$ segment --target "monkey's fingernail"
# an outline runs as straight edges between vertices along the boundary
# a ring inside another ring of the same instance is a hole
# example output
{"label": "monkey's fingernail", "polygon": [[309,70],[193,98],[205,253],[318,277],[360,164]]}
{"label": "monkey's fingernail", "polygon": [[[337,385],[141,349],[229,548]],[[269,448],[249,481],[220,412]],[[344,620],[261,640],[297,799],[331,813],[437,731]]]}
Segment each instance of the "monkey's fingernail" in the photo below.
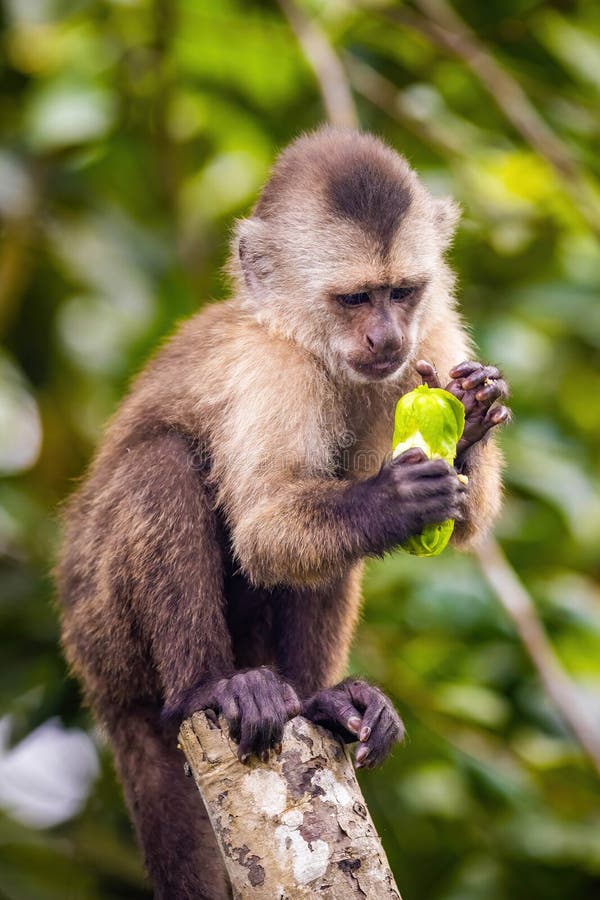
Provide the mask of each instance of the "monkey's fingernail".
{"label": "monkey's fingernail", "polygon": [[238,758],[240,758],[240,762],[244,764],[248,762],[250,754],[243,754]]}
{"label": "monkey's fingernail", "polygon": [[369,748],[365,746],[360,746],[357,751],[355,757],[356,762],[360,767],[367,757],[369,753]]}
{"label": "monkey's fingernail", "polygon": [[283,743],[279,742],[275,744],[273,749],[276,754],[281,754],[282,752],[282,744]]}
{"label": "monkey's fingernail", "polygon": [[371,734],[371,728],[368,726],[366,726],[362,728],[359,736],[359,741],[363,742],[367,741]]}
{"label": "monkey's fingernail", "polygon": [[261,753],[261,758],[262,762],[266,762],[265,763],[269,761],[269,752],[270,751],[266,750]]}
{"label": "monkey's fingernail", "polygon": [[351,716],[347,721],[348,730],[356,734],[358,734],[361,724],[361,719],[357,716]]}

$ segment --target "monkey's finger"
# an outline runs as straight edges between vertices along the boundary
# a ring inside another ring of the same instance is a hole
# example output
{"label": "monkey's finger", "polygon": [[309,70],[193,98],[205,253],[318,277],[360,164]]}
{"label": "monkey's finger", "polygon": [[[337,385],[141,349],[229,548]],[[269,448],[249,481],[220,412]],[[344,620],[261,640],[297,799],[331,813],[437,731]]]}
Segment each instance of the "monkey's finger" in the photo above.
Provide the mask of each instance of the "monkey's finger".
{"label": "monkey's finger", "polygon": [[452,473],[452,468],[444,459],[426,460],[411,468],[408,474],[410,480],[415,480],[432,478],[436,478],[442,476],[448,476]]}
{"label": "monkey's finger", "polygon": [[381,694],[378,689],[363,681],[358,679],[354,680],[349,680],[344,683],[344,686],[353,703],[357,709],[361,710],[361,716],[368,706],[372,698],[373,694]]}
{"label": "monkey's finger", "polygon": [[458,498],[456,504],[456,508],[452,517],[455,521],[460,522],[464,521],[467,515],[468,507],[468,499],[466,493]]}
{"label": "monkey's finger", "polygon": [[362,722],[362,711],[357,708],[350,700],[345,692],[337,691],[331,697],[331,702],[328,706],[328,712],[333,721],[347,730],[354,738],[358,735]]}
{"label": "monkey's finger", "polygon": [[404,727],[402,722],[387,700],[384,700],[383,708],[376,710],[372,726],[364,725],[369,709],[365,715],[360,735],[361,743],[356,753],[357,767],[362,767],[366,766],[370,767],[378,764],[387,756],[393,744],[404,737]]}
{"label": "monkey's finger", "polygon": [[355,742],[362,720],[362,713],[351,703],[345,685],[320,691],[304,705],[302,714],[311,721],[321,725],[336,733],[347,743]]}
{"label": "monkey's finger", "polygon": [[431,388],[439,388],[441,386],[437,372],[433,364],[425,360],[419,360],[416,364],[416,370],[421,376],[423,383],[428,385]]}
{"label": "monkey's finger", "polygon": [[282,696],[286,713],[288,718],[292,718],[300,714],[302,706],[298,697],[292,686],[284,682]]}
{"label": "monkey's finger", "polygon": [[387,719],[380,729],[371,738],[366,746],[368,751],[367,754],[361,754],[364,761],[360,766],[362,768],[372,768],[385,760],[395,743],[401,742],[404,737],[404,725],[398,717],[397,721]]}
{"label": "monkey's finger", "polygon": [[238,755],[241,761],[245,762],[251,753],[255,752],[257,747],[261,721],[261,712],[251,691],[247,689],[242,689],[238,696],[238,704],[240,712],[240,723],[239,727],[240,735],[238,747]]}
{"label": "monkey's finger", "polygon": [[483,421],[481,426],[484,430],[484,434],[493,427],[504,424],[507,424],[512,418],[511,410],[505,406],[499,405],[490,408]]}
{"label": "monkey's finger", "polygon": [[480,404],[489,405],[502,396],[503,392],[501,381],[492,381],[491,383],[483,387],[475,393],[475,398]]}
{"label": "monkey's finger", "polygon": [[263,711],[255,740],[256,752],[264,755],[274,746],[281,743],[283,735],[283,729],[286,719],[283,707],[279,708],[273,708],[267,711]]}
{"label": "monkey's finger", "polygon": [[453,496],[445,496],[430,498],[423,498],[418,505],[418,515],[423,526],[431,524],[439,524],[449,519],[456,519],[460,520],[464,514],[464,495],[457,494]]}
{"label": "monkey's finger", "polygon": [[369,749],[368,745],[364,743],[360,743],[357,748],[355,755],[355,767],[358,769],[366,767],[366,760],[369,753]]}
{"label": "monkey's finger", "polygon": [[441,475],[448,475],[451,469],[448,463],[441,459],[428,460],[426,457],[413,462],[410,466],[403,465],[398,463],[401,457],[397,457],[392,463],[394,472],[397,479],[402,483],[408,483],[425,478],[438,477]]}
{"label": "monkey's finger", "polygon": [[360,681],[346,682],[346,688],[358,708],[364,707],[364,713],[359,734],[359,744],[355,757],[356,768],[361,768],[378,762],[386,755],[392,743],[403,738],[404,732],[403,723],[385,696],[377,688]]}
{"label": "monkey's finger", "polygon": [[225,694],[220,698],[219,705],[221,714],[225,719],[227,723],[231,737],[235,742],[239,743],[240,737],[240,712],[238,704],[234,696],[230,694]]}
{"label": "monkey's finger", "polygon": [[387,706],[387,702],[383,695],[378,692],[373,692],[371,700],[364,713],[361,728],[359,735],[360,742],[368,742],[372,735],[377,731],[381,717],[384,716]]}
{"label": "monkey's finger", "polygon": [[416,500],[440,496],[446,496],[448,497],[465,492],[467,486],[459,481],[456,474],[449,476],[446,475],[436,478],[423,479],[415,483],[411,492],[411,498]]}
{"label": "monkey's finger", "polygon": [[398,741],[403,739],[405,733],[404,724],[395,710],[386,698],[384,706],[379,715],[376,723],[371,730],[371,736],[367,738],[368,742],[372,744],[381,743],[387,736],[392,741]]}
{"label": "monkey's finger", "polygon": [[455,395],[458,399],[462,399],[462,397],[465,392],[462,387],[462,383],[460,379],[453,379],[446,385],[445,390]]}
{"label": "monkey's finger", "polygon": [[418,463],[427,460],[427,456],[421,448],[417,447],[412,447],[398,455],[393,461],[394,464],[405,465]]}
{"label": "monkey's finger", "polygon": [[494,366],[483,366],[469,375],[462,381],[462,385],[465,390],[470,390],[485,382],[487,380],[493,381],[502,378],[500,371]]}
{"label": "monkey's finger", "polygon": [[452,379],[462,379],[473,372],[477,369],[482,368],[482,364],[477,361],[467,360],[469,361],[464,361],[454,367],[450,370],[449,374]]}
{"label": "monkey's finger", "polygon": [[[258,722],[255,728],[254,741],[254,751],[264,759],[271,747],[281,742],[283,735],[283,728],[288,717],[284,698],[285,684],[274,677],[265,683],[253,685],[252,695],[254,702],[254,706],[249,712],[249,718],[251,725],[255,717],[255,708],[258,712]],[[293,688],[289,690],[293,693]]]}
{"label": "monkey's finger", "polygon": [[357,768],[372,768],[384,760],[388,753],[392,742],[387,740],[382,734],[377,739],[371,738],[366,744],[360,744],[358,749],[355,755]]}

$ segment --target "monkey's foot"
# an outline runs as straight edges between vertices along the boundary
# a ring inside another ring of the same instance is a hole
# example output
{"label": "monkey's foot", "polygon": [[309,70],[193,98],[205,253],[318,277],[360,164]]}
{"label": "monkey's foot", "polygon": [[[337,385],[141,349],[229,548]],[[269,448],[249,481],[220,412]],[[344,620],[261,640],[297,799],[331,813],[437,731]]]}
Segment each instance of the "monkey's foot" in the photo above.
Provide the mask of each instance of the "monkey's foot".
{"label": "monkey's foot", "polygon": [[395,744],[404,738],[404,726],[388,698],[377,688],[363,681],[352,679],[348,679],[335,686],[318,692],[303,703],[302,714],[308,719],[327,728],[337,734],[346,742],[359,741],[355,756],[357,768],[370,768],[382,762]]}
{"label": "monkey's foot", "polygon": [[[267,761],[270,750],[281,744],[284,726],[287,721],[300,713],[301,704],[293,688],[268,667],[260,667],[217,680],[208,691],[201,689],[194,709],[189,709],[188,714],[199,709],[210,710],[224,718],[227,723],[230,735],[238,744],[238,756],[242,762],[246,762],[252,753]],[[193,697],[188,704],[194,708]]]}

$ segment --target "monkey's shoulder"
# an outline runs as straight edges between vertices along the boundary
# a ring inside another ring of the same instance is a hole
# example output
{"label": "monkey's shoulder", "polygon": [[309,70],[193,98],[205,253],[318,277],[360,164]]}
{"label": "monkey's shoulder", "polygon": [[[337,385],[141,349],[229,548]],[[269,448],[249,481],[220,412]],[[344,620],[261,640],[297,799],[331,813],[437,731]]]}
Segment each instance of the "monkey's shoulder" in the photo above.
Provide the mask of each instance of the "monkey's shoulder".
{"label": "monkey's shoulder", "polygon": [[127,447],[167,430],[185,435],[193,441],[213,443],[224,440],[225,435],[259,430],[273,434],[279,429],[291,430],[310,418],[317,423],[324,408],[335,408],[334,390],[323,367],[314,356],[291,340],[261,324],[234,299],[209,305],[182,323],[158,350],[133,382],[129,391],[107,428],[99,456],[117,456]]}

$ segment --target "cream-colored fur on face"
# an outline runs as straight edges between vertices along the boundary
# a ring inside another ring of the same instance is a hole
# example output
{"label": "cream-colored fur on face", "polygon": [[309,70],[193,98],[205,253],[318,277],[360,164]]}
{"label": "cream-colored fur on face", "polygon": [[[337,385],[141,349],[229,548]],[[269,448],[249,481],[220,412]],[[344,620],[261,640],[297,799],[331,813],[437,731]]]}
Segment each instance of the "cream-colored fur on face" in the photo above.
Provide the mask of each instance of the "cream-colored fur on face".
{"label": "cream-colored fur on face", "polygon": [[[442,256],[450,243],[459,214],[457,206],[449,199],[433,199],[404,159],[370,135],[328,128],[296,140],[282,155],[265,190],[269,199],[264,217],[257,216],[264,204],[257,203],[253,217],[236,223],[229,268],[244,307],[261,323],[272,331],[290,337],[324,361],[332,374],[360,382],[367,380],[345,365],[347,346],[327,298],[333,293],[350,293],[366,284],[393,284],[412,276],[425,276],[429,283],[408,336],[411,345],[406,356],[414,360],[420,334],[452,307],[452,276]],[[375,239],[352,221],[345,221],[329,208],[326,182],[337,165],[343,168],[354,151],[385,167],[410,191],[411,203],[406,215],[400,222],[390,252],[385,254]],[[386,381],[402,381],[406,366]]]}

